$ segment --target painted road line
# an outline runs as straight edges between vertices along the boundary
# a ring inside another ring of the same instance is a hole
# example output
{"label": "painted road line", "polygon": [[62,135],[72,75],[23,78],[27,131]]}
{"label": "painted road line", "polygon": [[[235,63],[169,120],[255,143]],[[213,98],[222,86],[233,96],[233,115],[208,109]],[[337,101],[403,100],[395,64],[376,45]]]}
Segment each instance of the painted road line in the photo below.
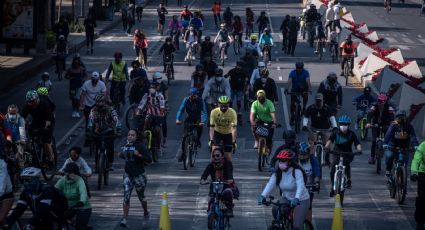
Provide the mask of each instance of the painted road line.
{"label": "painted road line", "polygon": [[282,102],[283,109],[284,115],[284,120],[286,127],[287,130],[292,130],[292,128],[289,123],[289,114],[286,98],[286,96],[284,92],[285,89],[283,88],[281,88]]}
{"label": "painted road line", "polygon": [[399,42],[395,39],[391,37],[386,37],[385,39],[390,43],[396,43]]}
{"label": "painted road line", "polygon": [[412,40],[408,38],[402,38],[403,41],[409,44],[413,44],[416,43]]}

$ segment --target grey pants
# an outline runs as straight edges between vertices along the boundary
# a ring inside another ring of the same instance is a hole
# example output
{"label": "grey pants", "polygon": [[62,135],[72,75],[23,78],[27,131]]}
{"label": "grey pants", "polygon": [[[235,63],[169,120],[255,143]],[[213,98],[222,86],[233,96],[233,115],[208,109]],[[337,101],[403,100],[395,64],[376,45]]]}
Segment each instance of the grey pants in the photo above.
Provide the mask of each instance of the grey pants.
{"label": "grey pants", "polygon": [[[301,230],[303,227],[304,220],[306,219],[309,209],[310,205],[310,198],[306,200],[300,201],[299,205],[295,207],[294,211],[293,220],[293,230]],[[278,208],[275,206],[273,206],[272,211],[274,218],[277,219],[277,214]],[[288,204],[291,202],[285,198],[281,198],[279,203],[284,203]],[[284,213],[283,206],[281,210],[281,214],[283,214]]]}

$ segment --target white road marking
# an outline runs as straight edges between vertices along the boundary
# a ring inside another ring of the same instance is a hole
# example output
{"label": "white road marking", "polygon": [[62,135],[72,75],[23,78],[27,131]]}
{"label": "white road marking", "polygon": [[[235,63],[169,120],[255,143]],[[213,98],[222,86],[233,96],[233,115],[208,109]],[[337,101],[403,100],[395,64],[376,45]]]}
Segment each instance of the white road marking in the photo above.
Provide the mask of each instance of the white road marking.
{"label": "white road marking", "polygon": [[282,79],[282,76],[280,76],[278,77],[279,81],[282,81],[283,77]]}
{"label": "white road marking", "polygon": [[417,35],[418,38],[422,38],[422,35]]}
{"label": "white road marking", "polygon": [[282,104],[284,115],[283,113],[284,120],[286,127],[287,130],[292,130],[292,128],[289,123],[289,114],[286,98],[286,96],[284,92],[285,89],[283,88],[281,88],[282,100]]}
{"label": "white road marking", "polygon": [[421,41],[420,42],[425,44],[425,39],[421,38],[423,39],[418,38],[417,40]]}
{"label": "white road marking", "polygon": [[277,66],[277,70],[281,70],[280,66]]}
{"label": "white road marking", "polygon": [[413,44],[416,43],[412,40],[408,38],[402,38],[403,41],[409,44]]}
{"label": "white road marking", "polygon": [[385,37],[386,40],[390,43],[396,43],[399,42],[395,39],[391,37]]}

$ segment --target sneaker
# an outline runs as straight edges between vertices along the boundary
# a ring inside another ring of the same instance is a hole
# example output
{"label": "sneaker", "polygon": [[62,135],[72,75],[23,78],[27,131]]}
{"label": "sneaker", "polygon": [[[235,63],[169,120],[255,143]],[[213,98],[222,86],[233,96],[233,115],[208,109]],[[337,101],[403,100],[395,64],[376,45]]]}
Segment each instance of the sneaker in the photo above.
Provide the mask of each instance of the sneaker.
{"label": "sneaker", "polygon": [[332,190],[330,191],[330,195],[328,196],[333,197],[335,196],[335,192],[336,191]]}
{"label": "sneaker", "polygon": [[373,157],[369,157],[368,164],[374,165],[375,163],[375,158]]}
{"label": "sneaker", "polygon": [[127,219],[125,218],[123,218],[120,223],[120,227],[127,228],[128,228],[127,221]]}
{"label": "sneaker", "polygon": [[316,50],[313,52],[317,55],[319,52]]}
{"label": "sneaker", "polygon": [[256,149],[258,149],[258,141],[255,141],[253,148]]}

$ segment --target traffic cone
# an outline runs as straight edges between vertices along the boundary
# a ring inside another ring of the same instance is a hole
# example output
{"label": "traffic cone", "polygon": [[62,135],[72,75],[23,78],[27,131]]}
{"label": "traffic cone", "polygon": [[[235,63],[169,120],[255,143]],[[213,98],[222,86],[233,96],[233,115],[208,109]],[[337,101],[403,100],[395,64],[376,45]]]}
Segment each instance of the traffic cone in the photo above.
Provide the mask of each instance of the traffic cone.
{"label": "traffic cone", "polygon": [[163,192],[162,197],[162,202],[161,204],[160,215],[159,230],[171,230],[171,225],[169,215],[168,205],[167,198],[167,193],[165,192]]}
{"label": "traffic cone", "polygon": [[343,230],[343,221],[342,214],[341,201],[340,194],[337,194],[335,198],[335,206],[333,215],[332,230]]}

